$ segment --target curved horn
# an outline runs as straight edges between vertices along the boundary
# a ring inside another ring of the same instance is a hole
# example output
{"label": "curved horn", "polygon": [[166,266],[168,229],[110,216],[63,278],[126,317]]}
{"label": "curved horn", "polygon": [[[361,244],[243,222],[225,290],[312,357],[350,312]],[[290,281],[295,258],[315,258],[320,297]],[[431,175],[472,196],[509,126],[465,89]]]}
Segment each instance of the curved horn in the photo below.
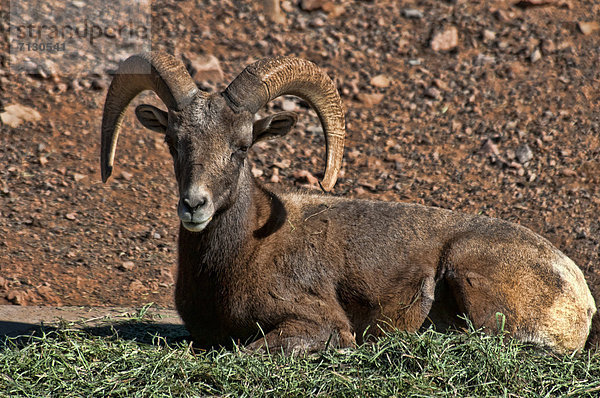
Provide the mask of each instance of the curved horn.
{"label": "curved horn", "polygon": [[260,60],[246,67],[226,89],[223,94],[234,111],[246,110],[255,114],[260,108],[273,99],[286,94],[295,95],[307,101],[316,112],[324,129],[326,140],[326,166],[323,180],[320,184],[323,190],[330,191],[335,184],[342,160],[345,134],[345,122],[341,99],[334,84],[324,71],[313,63],[303,59],[291,57],[277,57]]}
{"label": "curved horn", "polygon": [[150,52],[132,56],[120,64],[108,90],[103,113],[101,136],[101,167],[102,179],[105,183],[112,172],[117,141],[125,111],[128,104],[141,92],[145,90],[152,90],[156,93],[169,109],[180,110],[190,103],[199,90],[190,76],[182,62],[169,54],[158,52]]}

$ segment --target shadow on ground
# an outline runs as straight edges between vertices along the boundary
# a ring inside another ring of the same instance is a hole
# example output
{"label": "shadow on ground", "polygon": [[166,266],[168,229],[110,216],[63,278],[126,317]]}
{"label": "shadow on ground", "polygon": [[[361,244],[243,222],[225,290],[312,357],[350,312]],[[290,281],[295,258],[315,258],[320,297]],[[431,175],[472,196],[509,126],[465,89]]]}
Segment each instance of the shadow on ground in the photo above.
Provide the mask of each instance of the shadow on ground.
{"label": "shadow on ground", "polygon": [[33,339],[55,332],[60,333],[61,331],[78,330],[91,336],[102,337],[112,339],[122,339],[134,341],[145,344],[156,344],[159,340],[169,345],[173,345],[190,340],[190,336],[185,327],[180,324],[159,324],[143,321],[131,320],[86,327],[79,325],[74,326],[66,323],[57,325],[29,324],[20,322],[0,321],[0,331],[9,330],[17,328],[21,331],[17,333],[0,333],[0,347],[6,346],[9,341],[17,345],[25,345]]}
{"label": "shadow on ground", "polygon": [[82,330],[94,336],[111,338],[114,337],[131,340],[147,344],[153,344],[157,338],[163,340],[169,345],[179,343],[183,341],[190,341],[190,337],[188,332],[185,327],[179,324],[155,324],[143,322],[129,321],[116,324],[83,328]]}
{"label": "shadow on ground", "polygon": [[151,304],[139,309],[127,308],[59,307],[28,306],[24,307],[14,306],[0,306],[0,345],[4,345],[8,342],[19,342],[25,344],[33,338],[40,337],[51,332],[61,333],[61,331],[81,331],[92,337],[114,338],[125,339],[146,344],[153,344],[159,340],[163,343],[174,344],[190,339],[189,334],[175,311],[171,310],[153,308]]}

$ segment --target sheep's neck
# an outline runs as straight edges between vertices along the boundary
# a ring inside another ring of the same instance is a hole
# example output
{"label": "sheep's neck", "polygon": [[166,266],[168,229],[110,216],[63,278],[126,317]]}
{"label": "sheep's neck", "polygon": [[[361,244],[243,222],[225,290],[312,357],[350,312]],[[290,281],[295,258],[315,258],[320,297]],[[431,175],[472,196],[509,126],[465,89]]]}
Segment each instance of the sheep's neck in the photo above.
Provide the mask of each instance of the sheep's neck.
{"label": "sheep's neck", "polygon": [[240,182],[237,198],[230,207],[216,215],[204,231],[200,233],[193,233],[180,226],[179,249],[180,262],[185,259],[181,256],[186,256],[185,262],[189,264],[190,260],[201,268],[207,270],[221,270],[239,263],[241,254],[255,241],[256,231],[261,231],[261,226],[269,224],[270,193],[258,185],[250,175]]}

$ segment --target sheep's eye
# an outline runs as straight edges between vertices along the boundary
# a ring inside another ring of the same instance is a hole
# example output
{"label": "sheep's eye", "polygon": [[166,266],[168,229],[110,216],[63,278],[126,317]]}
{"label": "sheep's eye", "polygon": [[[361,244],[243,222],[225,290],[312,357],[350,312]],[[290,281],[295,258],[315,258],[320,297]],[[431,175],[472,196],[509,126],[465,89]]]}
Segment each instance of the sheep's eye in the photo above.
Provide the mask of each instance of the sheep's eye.
{"label": "sheep's eye", "polygon": [[248,146],[240,146],[232,153],[231,158],[233,160],[237,158],[238,159],[244,158],[247,154],[247,152],[249,148]]}

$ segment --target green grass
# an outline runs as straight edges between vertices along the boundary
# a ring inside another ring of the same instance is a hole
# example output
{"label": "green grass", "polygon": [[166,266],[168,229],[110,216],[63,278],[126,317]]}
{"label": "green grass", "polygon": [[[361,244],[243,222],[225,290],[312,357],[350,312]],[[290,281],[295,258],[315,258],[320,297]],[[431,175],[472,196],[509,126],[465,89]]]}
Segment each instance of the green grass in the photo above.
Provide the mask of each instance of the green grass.
{"label": "green grass", "polygon": [[[501,336],[488,336],[476,331],[462,333],[440,334],[430,330],[418,334],[392,333],[376,342],[350,350],[333,350],[305,357],[287,357],[280,355],[252,355],[236,351],[193,352],[187,342],[168,343],[168,338],[156,336],[146,343],[134,338],[125,338],[114,328],[111,333],[98,333],[99,329],[80,330],[64,325],[56,330],[25,338],[6,339],[0,347],[0,396],[50,396],[54,397],[105,396],[125,397],[198,396],[284,396],[301,397],[308,396],[421,396],[479,397],[516,396],[532,397],[545,396],[598,396],[600,392],[600,354],[587,351],[576,355],[558,356]],[[130,322],[147,327],[143,319],[134,318]]]}

